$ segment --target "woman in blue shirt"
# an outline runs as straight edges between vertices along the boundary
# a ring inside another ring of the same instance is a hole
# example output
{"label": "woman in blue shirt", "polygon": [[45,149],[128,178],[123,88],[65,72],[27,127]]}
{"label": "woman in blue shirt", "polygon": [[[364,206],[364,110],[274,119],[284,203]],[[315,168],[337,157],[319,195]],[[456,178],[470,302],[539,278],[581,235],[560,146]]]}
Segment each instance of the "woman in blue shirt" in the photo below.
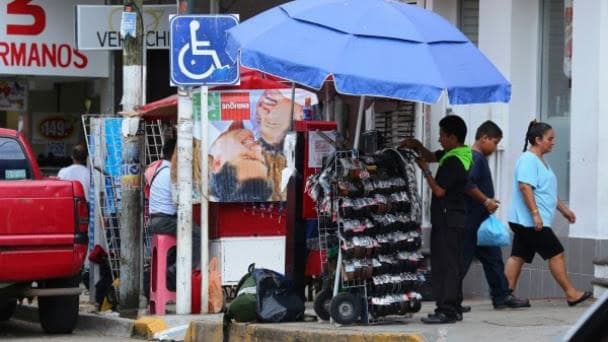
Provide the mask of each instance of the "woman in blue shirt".
{"label": "woman in blue shirt", "polygon": [[[568,278],[565,261],[564,249],[551,227],[556,209],[572,224],[576,219],[574,212],[558,199],[557,190],[557,179],[549,164],[543,159],[544,155],[552,151],[555,141],[555,133],[551,126],[545,123],[532,121],[529,126],[523,153],[516,163],[515,172],[513,194],[508,216],[509,224],[514,234],[512,251],[506,265],[505,272],[511,290],[515,289],[524,262],[531,263],[536,252],[547,261],[553,276],[565,293],[568,305],[573,307],[591,297],[591,292],[583,292],[576,289]],[[527,150],[528,143],[532,146]]]}

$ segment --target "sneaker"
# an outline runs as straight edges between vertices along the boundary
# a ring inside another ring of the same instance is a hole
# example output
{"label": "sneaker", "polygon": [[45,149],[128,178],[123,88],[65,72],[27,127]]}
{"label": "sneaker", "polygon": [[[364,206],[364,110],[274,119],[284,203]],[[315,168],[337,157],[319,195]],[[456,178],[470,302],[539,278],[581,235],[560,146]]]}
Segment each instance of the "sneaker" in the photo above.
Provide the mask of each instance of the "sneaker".
{"label": "sneaker", "polygon": [[530,307],[530,303],[528,299],[522,299],[518,298],[511,294],[507,296],[501,301],[497,301],[493,303],[495,309],[513,308],[517,308]]}

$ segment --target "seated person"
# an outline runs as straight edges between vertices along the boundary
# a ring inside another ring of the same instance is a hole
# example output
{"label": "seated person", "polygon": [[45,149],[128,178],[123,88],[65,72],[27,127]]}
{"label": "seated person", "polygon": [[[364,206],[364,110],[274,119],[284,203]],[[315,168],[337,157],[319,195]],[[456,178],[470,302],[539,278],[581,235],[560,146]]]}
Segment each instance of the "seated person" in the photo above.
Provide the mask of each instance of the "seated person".
{"label": "seated person", "polygon": [[[171,161],[175,148],[175,140],[172,139],[165,142],[162,149],[163,156],[163,160],[161,164],[157,169],[151,180],[149,204],[150,220],[149,229],[152,234],[167,234],[176,236],[177,226],[177,205],[173,202],[171,177],[170,173],[171,167]],[[192,268],[199,268],[200,262],[200,227],[194,225],[192,231]],[[167,282],[169,290],[175,290],[176,267],[175,264],[175,254],[170,251],[168,259]]]}

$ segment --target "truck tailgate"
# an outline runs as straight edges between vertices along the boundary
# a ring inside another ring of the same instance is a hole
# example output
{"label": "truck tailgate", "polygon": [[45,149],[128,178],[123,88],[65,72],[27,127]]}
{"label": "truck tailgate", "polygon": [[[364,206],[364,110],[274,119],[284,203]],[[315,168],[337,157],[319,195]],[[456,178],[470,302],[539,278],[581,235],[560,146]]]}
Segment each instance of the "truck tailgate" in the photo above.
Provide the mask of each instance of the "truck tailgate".
{"label": "truck tailgate", "polygon": [[19,181],[0,181],[0,280],[10,280],[15,281],[47,278],[73,275],[77,273],[86,252],[86,245],[75,244],[76,220],[74,205],[74,193],[72,183],[68,181],[51,180]]}

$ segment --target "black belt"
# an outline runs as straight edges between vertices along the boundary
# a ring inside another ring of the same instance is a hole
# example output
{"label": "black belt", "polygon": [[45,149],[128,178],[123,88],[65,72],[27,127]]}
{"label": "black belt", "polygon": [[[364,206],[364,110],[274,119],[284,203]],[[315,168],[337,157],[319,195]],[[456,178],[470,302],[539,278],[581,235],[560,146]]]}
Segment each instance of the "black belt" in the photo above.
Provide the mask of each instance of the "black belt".
{"label": "black belt", "polygon": [[159,213],[153,213],[149,215],[151,216],[149,217],[154,218],[177,218],[177,214],[169,215],[171,214]]}

